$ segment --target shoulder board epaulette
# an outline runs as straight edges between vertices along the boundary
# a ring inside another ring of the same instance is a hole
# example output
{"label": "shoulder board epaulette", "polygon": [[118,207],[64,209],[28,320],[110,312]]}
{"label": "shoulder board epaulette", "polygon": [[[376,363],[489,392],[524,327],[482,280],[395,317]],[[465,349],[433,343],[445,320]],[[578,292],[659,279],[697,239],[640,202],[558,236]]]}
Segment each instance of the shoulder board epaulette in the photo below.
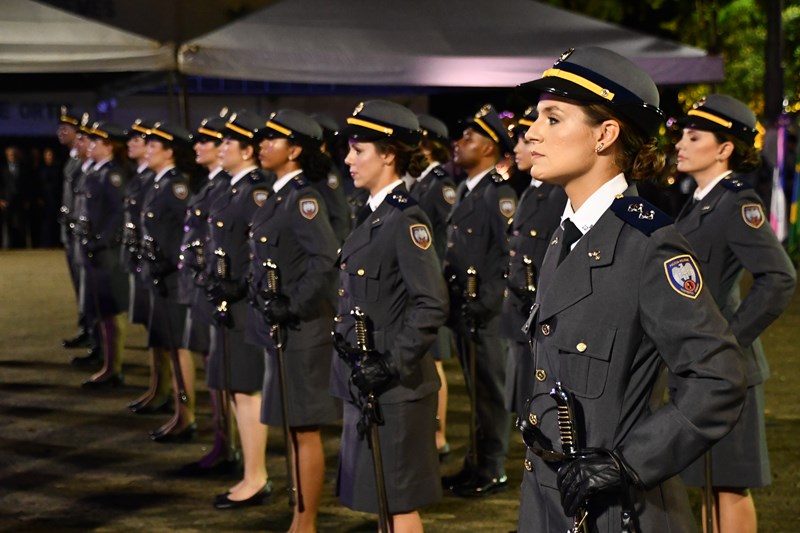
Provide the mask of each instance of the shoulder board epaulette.
{"label": "shoulder board epaulette", "polygon": [[621,219],[646,235],[650,235],[657,230],[674,222],[671,217],[641,197],[633,196],[625,196],[619,195],[614,201],[611,206],[612,211]]}
{"label": "shoulder board epaulette", "polygon": [[386,200],[389,204],[401,210],[404,210],[409,207],[417,204],[416,200],[413,199],[407,192],[403,191],[395,191],[386,196]]}
{"label": "shoulder board epaulette", "polygon": [[720,180],[720,184],[727,189],[736,192],[753,188],[752,185],[745,180],[741,178],[733,176],[729,176]]}
{"label": "shoulder board epaulette", "polygon": [[494,185],[498,186],[506,184],[506,180],[503,175],[496,171],[497,170],[492,170],[488,175]]}
{"label": "shoulder board epaulette", "polygon": [[431,172],[438,178],[443,178],[448,177],[448,173],[442,166],[438,166],[433,168]]}
{"label": "shoulder board epaulette", "polygon": [[307,179],[301,174],[294,177],[291,181],[292,184],[295,189],[300,189],[308,187],[309,183]]}

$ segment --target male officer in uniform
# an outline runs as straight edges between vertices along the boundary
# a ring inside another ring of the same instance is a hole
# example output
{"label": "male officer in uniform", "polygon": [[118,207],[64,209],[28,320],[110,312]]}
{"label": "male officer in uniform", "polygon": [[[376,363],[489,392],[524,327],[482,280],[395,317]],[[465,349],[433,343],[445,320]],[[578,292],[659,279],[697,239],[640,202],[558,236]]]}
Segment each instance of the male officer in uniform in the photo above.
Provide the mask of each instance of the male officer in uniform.
{"label": "male officer in uniform", "polygon": [[[476,390],[477,465],[467,458],[461,471],[456,475],[443,478],[443,486],[462,496],[480,496],[507,489],[507,479],[504,462],[507,454],[511,420],[504,403],[506,344],[500,333],[500,313],[505,283],[504,277],[508,258],[507,226],[516,208],[517,196],[494,170],[498,161],[513,150],[512,138],[492,105],[485,105],[466,125],[454,151],[454,162],[466,171],[467,177],[457,190],[457,199],[450,216],[444,266],[445,277],[448,282],[451,302],[450,326],[456,337],[456,344],[468,387]],[[476,270],[478,295],[474,300],[465,298],[469,269]],[[474,341],[476,356],[476,383],[470,383],[468,358]],[[477,323],[476,336],[471,333],[470,323]]]}
{"label": "male officer in uniform", "polygon": [[[79,292],[79,267],[74,260],[72,252],[74,248],[72,228],[70,224],[74,224],[74,189],[77,178],[81,171],[82,162],[78,152],[77,141],[81,115],[71,110],[66,106],[62,106],[56,134],[60,144],[69,149],[69,157],[64,166],[63,172],[64,176],[62,198],[59,219],[61,226],[61,241],[65,248],[66,258],[71,279],[77,299]],[[90,347],[90,337],[83,315],[79,312],[78,322],[79,328],[77,335],[69,339],[64,339],[62,343],[65,348]]]}

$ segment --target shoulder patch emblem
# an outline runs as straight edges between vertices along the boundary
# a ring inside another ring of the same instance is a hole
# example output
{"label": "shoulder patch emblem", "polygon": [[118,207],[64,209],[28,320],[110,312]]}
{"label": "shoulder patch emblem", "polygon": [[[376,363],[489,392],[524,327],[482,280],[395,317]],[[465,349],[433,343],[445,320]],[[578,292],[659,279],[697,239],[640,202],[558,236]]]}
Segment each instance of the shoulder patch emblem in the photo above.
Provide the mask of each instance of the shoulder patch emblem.
{"label": "shoulder patch emblem", "polygon": [[515,212],[516,208],[516,200],[513,198],[499,198],[499,207],[501,214],[507,218],[512,217]]}
{"label": "shoulder patch emblem", "polygon": [[742,206],[741,211],[744,222],[749,226],[756,229],[760,228],[765,223],[765,216],[761,204],[747,204]]}
{"label": "shoulder patch emblem", "polygon": [[123,181],[122,176],[118,173],[115,172],[110,174],[109,179],[110,183],[115,187],[119,187],[122,185]]}
{"label": "shoulder patch emblem", "polygon": [[252,197],[256,205],[260,207],[264,205],[269,197],[269,193],[265,190],[254,190],[252,193]]}
{"label": "shoulder patch emblem", "polygon": [[319,212],[319,207],[316,199],[304,199],[300,200],[299,205],[300,212],[303,217],[309,220],[313,220]]}
{"label": "shoulder patch emblem", "polygon": [[454,205],[457,197],[455,188],[451,186],[442,186],[442,194],[445,201],[450,205]]}
{"label": "shoulder patch emblem", "polygon": [[692,257],[686,254],[673,257],[664,262],[664,266],[667,279],[674,290],[683,296],[692,299],[696,299],[702,290],[703,283],[700,271]]}
{"label": "shoulder patch emblem", "polygon": [[189,193],[189,190],[187,185],[183,183],[176,183],[172,185],[172,191],[176,198],[183,200],[187,198]]}
{"label": "shoulder patch emblem", "polygon": [[423,250],[427,250],[431,246],[432,240],[431,235],[427,227],[423,224],[414,224],[410,226],[410,233],[412,241],[415,245]]}
{"label": "shoulder patch emblem", "polygon": [[334,174],[329,174],[327,179],[327,183],[328,187],[335,190],[339,187],[339,178]]}

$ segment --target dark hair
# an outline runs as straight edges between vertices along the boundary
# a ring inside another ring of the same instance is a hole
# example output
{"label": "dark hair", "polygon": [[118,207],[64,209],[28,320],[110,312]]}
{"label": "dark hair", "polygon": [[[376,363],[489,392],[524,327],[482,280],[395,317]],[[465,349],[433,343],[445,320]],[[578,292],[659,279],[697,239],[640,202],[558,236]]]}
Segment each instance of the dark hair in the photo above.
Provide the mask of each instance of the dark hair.
{"label": "dark hair", "polygon": [[125,142],[116,140],[102,140],[111,146],[112,150],[112,157],[114,161],[118,164],[120,168],[127,169],[129,160],[127,153],[127,147]]}
{"label": "dark hair", "polygon": [[302,152],[298,158],[298,162],[303,171],[303,173],[308,180],[315,183],[326,179],[332,167],[332,161],[330,157],[327,153],[322,151],[320,146],[312,146],[307,143],[297,142],[288,140],[290,146],[293,145],[302,147]]}
{"label": "dark hair", "polygon": [[616,120],[620,125],[620,131],[617,141],[621,149],[616,153],[615,162],[627,178],[635,181],[650,180],[656,181],[660,179],[666,168],[666,155],[659,146],[657,138],[653,137],[648,137],[626,119],[614,114],[608,107],[598,104],[582,105],[590,122],[596,125],[608,119]]}
{"label": "dark hair", "polygon": [[395,155],[395,168],[398,175],[401,176],[407,174],[413,177],[419,177],[428,165],[427,159],[419,145],[413,146],[404,143],[393,139],[382,139],[374,142],[377,152],[381,154],[392,153]]}
{"label": "dark hair", "polygon": [[729,169],[738,173],[744,173],[752,171],[758,168],[761,164],[761,159],[759,151],[750,143],[731,135],[723,133],[715,132],[714,135],[718,143],[732,142],[733,146],[733,150],[729,160]]}
{"label": "dark hair", "polygon": [[449,145],[439,140],[429,139],[422,139],[421,144],[423,149],[430,151],[433,162],[441,163],[443,164],[449,162],[451,158],[451,150]]}

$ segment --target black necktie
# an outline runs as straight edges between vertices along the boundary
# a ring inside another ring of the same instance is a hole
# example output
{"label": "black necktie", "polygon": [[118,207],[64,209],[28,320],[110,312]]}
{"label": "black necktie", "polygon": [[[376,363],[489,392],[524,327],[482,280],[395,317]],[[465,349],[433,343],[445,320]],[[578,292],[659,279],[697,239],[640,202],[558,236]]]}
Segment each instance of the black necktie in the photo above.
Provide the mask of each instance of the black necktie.
{"label": "black necktie", "polygon": [[569,218],[568,218],[563,221],[564,230],[562,238],[563,240],[559,258],[559,265],[570,251],[572,246],[582,235],[582,233]]}
{"label": "black necktie", "polygon": [[356,226],[357,226],[364,222],[373,212],[368,202],[359,210],[356,221]]}

